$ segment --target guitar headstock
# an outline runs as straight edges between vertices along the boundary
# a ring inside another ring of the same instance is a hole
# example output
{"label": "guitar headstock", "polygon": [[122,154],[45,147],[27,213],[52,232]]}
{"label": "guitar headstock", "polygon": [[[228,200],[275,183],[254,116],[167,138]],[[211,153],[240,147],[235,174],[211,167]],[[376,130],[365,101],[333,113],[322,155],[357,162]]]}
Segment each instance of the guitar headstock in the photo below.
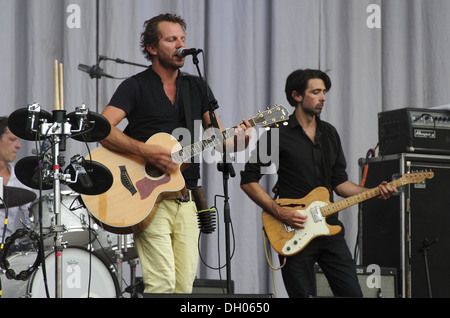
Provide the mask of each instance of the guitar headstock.
{"label": "guitar headstock", "polygon": [[423,181],[426,179],[432,179],[434,176],[434,172],[430,171],[421,171],[423,172],[418,172],[408,173],[404,174],[400,179],[402,184],[418,183]]}
{"label": "guitar headstock", "polygon": [[289,113],[285,107],[281,105],[275,105],[274,107],[263,112],[259,112],[257,116],[249,120],[252,126],[260,127],[264,127],[277,126],[279,122],[283,122],[286,124],[289,117]]}

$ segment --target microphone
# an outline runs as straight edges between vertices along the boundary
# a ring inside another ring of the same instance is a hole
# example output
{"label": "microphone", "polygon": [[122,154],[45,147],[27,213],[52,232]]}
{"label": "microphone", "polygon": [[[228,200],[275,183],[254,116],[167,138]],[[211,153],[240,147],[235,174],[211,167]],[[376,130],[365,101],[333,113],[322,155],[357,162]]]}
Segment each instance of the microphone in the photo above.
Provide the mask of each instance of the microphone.
{"label": "microphone", "polygon": [[194,55],[199,53],[202,52],[202,49],[194,49],[196,48],[187,49],[183,47],[179,47],[181,48],[177,49],[176,55],[179,57],[185,57],[189,55]]}
{"label": "microphone", "polygon": [[217,209],[213,208],[209,209],[207,205],[206,198],[204,194],[202,186],[199,186],[191,190],[197,209],[198,226],[201,232],[205,234],[210,234],[214,232],[216,227],[216,218],[215,214]]}
{"label": "microphone", "polygon": [[102,68],[101,68],[97,65],[95,65],[91,67],[88,66],[83,64],[79,64],[78,66],[78,70],[82,71],[89,74],[91,78],[95,78],[100,79],[101,77],[114,78],[114,77],[108,74],[104,73]]}

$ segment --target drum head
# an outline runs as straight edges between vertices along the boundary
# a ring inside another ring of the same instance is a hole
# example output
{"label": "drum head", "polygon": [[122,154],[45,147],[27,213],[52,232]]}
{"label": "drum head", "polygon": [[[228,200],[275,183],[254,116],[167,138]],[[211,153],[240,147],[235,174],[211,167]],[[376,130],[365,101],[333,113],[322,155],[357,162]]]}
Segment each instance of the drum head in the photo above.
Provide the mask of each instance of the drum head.
{"label": "drum head", "polygon": [[[63,250],[62,255],[62,298],[115,298],[120,295],[118,282],[116,277],[110,270],[103,261],[94,254],[84,249],[75,247],[70,247]],[[33,298],[45,298],[46,296],[42,270],[38,270],[34,276],[29,289],[30,296]],[[52,253],[47,256],[45,261],[50,298],[55,298],[55,253]]]}
{"label": "drum head", "polygon": [[[11,132],[18,137],[22,139],[30,141],[34,141],[38,139],[38,132],[29,131],[27,128],[27,122],[29,114],[28,108],[23,108],[13,112],[9,117],[8,122],[8,126]],[[51,114],[43,110],[41,110],[36,116],[35,120],[37,124],[41,121],[51,122],[53,117]],[[39,136],[39,140],[43,138],[43,136]]]}
{"label": "drum head", "polygon": [[[97,142],[102,140],[108,136],[111,130],[111,126],[109,122],[105,117],[100,114],[92,112],[89,112],[86,125],[87,125],[85,132],[73,134],[71,138],[78,141],[91,142]],[[78,127],[78,118],[75,112],[67,114],[69,115],[67,116],[72,127]]]}

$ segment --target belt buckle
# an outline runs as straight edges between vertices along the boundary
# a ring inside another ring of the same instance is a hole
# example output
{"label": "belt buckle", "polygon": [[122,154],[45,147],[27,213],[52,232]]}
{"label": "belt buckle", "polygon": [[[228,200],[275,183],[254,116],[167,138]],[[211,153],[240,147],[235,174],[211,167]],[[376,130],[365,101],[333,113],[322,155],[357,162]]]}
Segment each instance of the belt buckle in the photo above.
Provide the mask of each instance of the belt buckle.
{"label": "belt buckle", "polygon": [[188,190],[187,191],[183,196],[178,199],[179,202],[190,202],[191,200],[191,192],[192,191]]}

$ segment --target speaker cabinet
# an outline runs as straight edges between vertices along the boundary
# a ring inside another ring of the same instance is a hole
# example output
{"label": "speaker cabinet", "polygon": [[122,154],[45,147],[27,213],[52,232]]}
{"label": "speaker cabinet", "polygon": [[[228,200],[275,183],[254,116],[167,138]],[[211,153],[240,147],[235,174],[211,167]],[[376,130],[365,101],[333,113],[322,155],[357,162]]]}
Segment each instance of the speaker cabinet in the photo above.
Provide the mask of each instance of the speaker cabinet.
{"label": "speaker cabinet", "polygon": [[[397,287],[397,271],[393,268],[378,268],[381,270],[377,274],[373,269],[361,266],[357,266],[357,276],[364,298],[398,298]],[[333,293],[325,276],[320,267],[316,265],[315,268],[316,281],[317,297],[333,297]]]}
{"label": "speaker cabinet", "polygon": [[[194,295],[206,295],[210,294],[215,295],[225,295],[234,294],[234,282],[232,279],[230,282],[230,290],[228,293],[227,286],[227,280],[195,279],[193,285],[192,293],[187,295],[193,295],[192,297],[196,297]],[[136,283],[134,287],[134,293],[137,294],[142,295],[144,290],[144,285],[142,277],[136,277]],[[155,295],[149,294],[143,294],[147,297],[155,297]],[[164,294],[157,294],[158,298],[159,297]],[[170,295],[165,295],[166,297],[170,297]]]}
{"label": "speaker cabinet", "polygon": [[227,280],[221,280],[195,279],[193,287],[192,293],[188,294],[155,294],[143,293],[144,288],[142,278],[138,276],[134,294],[136,298],[273,298],[273,294],[234,294],[234,282],[232,279],[230,282],[230,292],[227,291]]}
{"label": "speaker cabinet", "polygon": [[450,231],[446,228],[450,221],[450,156],[411,154],[399,154],[369,159],[369,167],[365,186],[371,188],[375,187],[383,180],[389,181],[400,178],[403,174],[419,171],[434,171],[434,179],[427,179],[423,182],[402,186],[397,194],[387,201],[374,199],[362,202],[359,206],[359,227],[360,232],[358,240],[361,249],[360,264],[367,266],[371,264],[397,269],[398,275],[398,290],[401,297],[450,297],[450,276],[448,272],[450,265]]}
{"label": "speaker cabinet", "polygon": [[192,293],[195,294],[234,294],[234,282],[232,279],[230,282],[230,292],[228,293],[227,288],[227,281],[225,280],[198,279],[197,279],[194,282],[193,289]]}

